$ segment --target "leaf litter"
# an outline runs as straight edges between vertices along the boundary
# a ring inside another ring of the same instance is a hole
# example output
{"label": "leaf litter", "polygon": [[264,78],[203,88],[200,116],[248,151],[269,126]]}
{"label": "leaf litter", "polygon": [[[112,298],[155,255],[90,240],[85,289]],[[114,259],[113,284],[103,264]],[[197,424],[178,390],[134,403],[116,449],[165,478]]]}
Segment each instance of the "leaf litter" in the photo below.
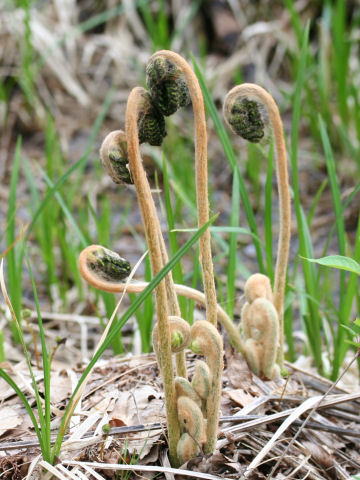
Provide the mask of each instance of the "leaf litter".
{"label": "leaf litter", "polygon": [[[156,470],[166,449],[166,431],[163,395],[154,355],[146,354],[135,357],[102,360],[94,370],[84,391],[80,406],[75,413],[78,422],[74,422],[64,442],[58,465],[53,466],[59,478],[69,478],[69,473],[76,467],[89,479],[92,471],[96,471],[99,478],[116,478],[115,472],[134,464],[133,470],[147,477],[146,467],[152,465],[151,474]],[[200,455],[183,466],[194,474],[192,478],[240,478],[266,478],[279,457],[283,454],[289,443],[304,423],[308,410],[322,398],[323,387],[328,388],[328,382],[315,375],[300,372],[289,365],[290,381],[266,382],[256,379],[239,356],[233,356],[224,374],[224,385],[221,409],[222,415],[217,449],[213,455]],[[299,437],[282,459],[280,469],[273,478],[278,478],[296,471],[295,478],[302,478],[306,471],[311,479],[345,478],[349,471],[356,472],[360,465],[360,420],[359,415],[360,393],[345,393],[339,389],[326,398],[313,415],[308,428],[304,428]],[[24,471],[24,457],[31,461],[39,452],[36,438],[30,424],[18,431],[17,427],[26,413],[15,395],[2,400],[3,410],[14,423],[2,424],[3,432],[0,441],[0,459],[7,459],[6,463],[18,461]],[[53,371],[53,386],[60,389],[53,401],[53,435],[55,435],[65,403],[71,391],[69,376],[65,371]],[[104,435],[102,427],[107,422],[111,427],[109,435]],[[234,371],[242,371],[242,381],[234,378]],[[72,374],[78,379],[83,369],[75,369]],[[190,371],[194,360],[191,356],[189,363]],[[256,468],[251,464],[257,456]],[[74,478],[84,478],[74,472]],[[40,373],[35,370],[35,374],[39,379]]]}

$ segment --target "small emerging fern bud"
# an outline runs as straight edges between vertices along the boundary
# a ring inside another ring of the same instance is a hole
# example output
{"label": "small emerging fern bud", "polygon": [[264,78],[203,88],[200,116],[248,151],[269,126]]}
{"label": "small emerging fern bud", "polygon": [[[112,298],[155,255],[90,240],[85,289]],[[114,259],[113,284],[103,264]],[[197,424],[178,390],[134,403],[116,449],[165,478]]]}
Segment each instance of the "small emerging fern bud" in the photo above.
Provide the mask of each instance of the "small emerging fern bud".
{"label": "small emerging fern bud", "polygon": [[191,459],[196,457],[200,451],[200,447],[197,442],[195,442],[191,436],[187,433],[183,433],[180,438],[177,445],[177,455],[181,466]]}
{"label": "small emerging fern bud", "polygon": [[190,103],[190,93],[185,79],[179,67],[171,60],[161,55],[156,55],[150,59],[146,69],[146,82],[150,90],[151,97],[164,116],[168,116],[173,114],[180,108]]}
{"label": "small emerging fern bud", "polygon": [[143,88],[142,97],[142,101],[139,109],[138,124],[139,144],[146,142],[153,146],[161,146],[163,140],[166,135],[165,122],[164,116],[153,101],[149,93]]}
{"label": "small emerging fern bud", "polygon": [[101,162],[106,171],[115,183],[122,183],[131,184],[133,183],[128,166],[128,159],[126,139],[126,133],[120,130],[116,130],[108,134],[104,140],[100,149],[100,154]]}
{"label": "small emerging fern bud", "polygon": [[245,322],[244,328],[244,332],[251,332],[251,336],[245,340],[245,348],[246,358],[252,371],[257,375],[265,379],[274,379],[279,376],[280,370],[276,362],[277,352],[279,341],[279,325],[277,312],[273,304],[265,298],[257,298],[250,304],[242,321]]}
{"label": "small emerging fern bud", "polygon": [[97,245],[93,245],[90,251],[87,249],[86,260],[86,267],[96,275],[99,278],[103,279],[110,282],[119,282],[128,277],[131,271],[131,267],[129,262],[116,253],[104,247]]}
{"label": "small emerging fern bud", "polygon": [[191,385],[196,393],[202,400],[206,400],[210,392],[211,387],[212,383],[212,379],[210,370],[207,364],[203,360],[198,360],[195,365],[194,374],[191,383]]}
{"label": "small emerging fern bud", "polygon": [[260,298],[265,298],[271,302],[272,302],[273,298],[272,287],[271,289],[270,279],[265,275],[257,273],[250,276],[246,282],[244,290],[245,292],[245,297],[248,303],[252,303],[255,299]]}
{"label": "small emerging fern bud", "polygon": [[[185,349],[188,345],[190,341],[190,325],[185,320],[180,317],[174,316],[169,316],[168,319],[170,328],[171,338],[171,349],[172,353],[177,353]],[[152,337],[152,341],[155,352],[158,344],[158,328],[156,323],[153,329]]]}
{"label": "small emerging fern bud", "polygon": [[175,389],[177,398],[184,396],[188,397],[192,400],[200,407],[201,407],[201,400],[200,398],[193,387],[192,383],[191,383],[186,379],[182,377],[176,377],[175,380]]}
{"label": "small emerging fern bud", "polygon": [[234,133],[253,143],[258,143],[265,137],[265,125],[267,122],[267,115],[263,106],[257,101],[251,98],[233,95],[232,96],[230,91],[226,97],[223,110],[224,112],[224,118]]}
{"label": "small emerging fern bud", "polygon": [[206,441],[206,436],[204,418],[200,408],[192,399],[186,396],[180,396],[177,400],[177,406],[179,422],[183,427],[190,435],[199,445]]}

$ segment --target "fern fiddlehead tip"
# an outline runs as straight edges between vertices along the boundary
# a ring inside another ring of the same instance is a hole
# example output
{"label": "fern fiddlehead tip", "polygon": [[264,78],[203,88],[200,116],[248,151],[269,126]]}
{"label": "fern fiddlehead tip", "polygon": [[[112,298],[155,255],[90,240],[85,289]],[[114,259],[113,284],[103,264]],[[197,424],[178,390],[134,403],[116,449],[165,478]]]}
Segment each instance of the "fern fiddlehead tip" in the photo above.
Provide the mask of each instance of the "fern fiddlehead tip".
{"label": "fern fiddlehead tip", "polygon": [[161,146],[163,140],[167,134],[165,126],[165,120],[163,115],[152,99],[150,93],[144,89],[142,93],[142,101],[139,109],[138,122],[139,143],[144,143],[146,142],[153,146]]}
{"label": "fern fiddlehead tip", "polygon": [[268,124],[269,124],[268,114],[266,109],[259,99],[250,94],[232,89],[227,95],[225,99],[223,110],[224,117],[226,122],[235,134],[253,143],[258,143],[267,137]]}
{"label": "fern fiddlehead tip", "polygon": [[190,93],[185,79],[179,67],[171,60],[159,54],[149,60],[146,70],[146,82],[150,90],[151,97],[164,116],[168,116],[173,114],[180,108],[190,103]]}
{"label": "fern fiddlehead tip", "polygon": [[257,298],[265,298],[271,302],[273,298],[272,287],[271,289],[270,279],[265,275],[257,273],[250,276],[246,282],[244,287],[245,297],[247,302],[251,303]]}
{"label": "fern fiddlehead tip", "polygon": [[128,277],[131,271],[131,267],[129,262],[116,253],[102,246],[95,245],[90,249],[86,249],[81,253],[86,255],[85,259],[87,268],[97,277],[110,282],[119,282]]}
{"label": "fern fiddlehead tip", "polygon": [[102,165],[113,181],[118,184],[120,183],[131,184],[133,183],[128,166],[128,159],[126,139],[126,134],[121,130],[117,130],[109,133],[105,138],[100,149],[100,156]]}
{"label": "fern fiddlehead tip", "polygon": [[[185,320],[180,317],[176,316],[169,316],[168,319],[170,329],[171,339],[171,349],[172,353],[177,353],[185,349],[188,345],[190,341],[190,325]],[[156,351],[159,340],[158,328],[157,323],[153,329],[152,337],[152,341],[155,351]]]}

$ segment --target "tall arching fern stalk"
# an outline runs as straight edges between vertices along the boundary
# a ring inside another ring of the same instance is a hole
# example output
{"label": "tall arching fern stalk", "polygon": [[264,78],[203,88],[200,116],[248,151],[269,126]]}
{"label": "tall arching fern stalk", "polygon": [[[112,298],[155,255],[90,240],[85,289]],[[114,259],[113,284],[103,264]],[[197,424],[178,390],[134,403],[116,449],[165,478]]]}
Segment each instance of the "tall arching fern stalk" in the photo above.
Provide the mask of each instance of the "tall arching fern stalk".
{"label": "tall arching fern stalk", "polygon": [[[207,140],[206,123],[203,98],[197,77],[186,61],[179,55],[174,52],[166,50],[157,51],[150,59],[147,68],[147,82],[154,100],[165,115],[171,115],[175,110],[175,106],[181,106],[187,104],[190,97],[194,113],[195,137],[195,163],[196,189],[198,212],[198,223],[199,227],[207,222],[209,218],[208,187],[207,156]],[[206,298],[206,306],[207,320],[216,326],[216,295],[213,270],[210,233],[208,229],[200,239],[200,260],[202,268],[204,281],[204,290]],[[175,88],[177,93],[172,100]]]}
{"label": "tall arching fern stalk", "polygon": [[[125,132],[118,130],[109,133],[103,141],[100,151],[101,162],[106,171],[115,183],[134,184],[129,168],[129,158],[127,148],[127,141]],[[141,131],[139,135],[139,140],[148,141],[152,143],[162,143],[163,136],[165,132],[164,120],[160,111],[156,110],[156,106],[150,104],[151,110],[149,106],[150,95],[144,90],[142,90],[143,97],[142,110],[138,123]],[[180,308],[174,286],[172,271],[165,278],[168,312],[169,315],[180,316]],[[153,222],[153,230],[158,232],[163,265],[168,263],[168,256],[159,221],[154,204],[148,206],[148,208],[153,210],[152,220]],[[185,357],[184,352],[180,351],[176,356],[177,375],[187,377]],[[155,113],[155,115],[148,116],[152,113]]]}
{"label": "tall arching fern stalk", "polygon": [[252,142],[260,142],[264,135],[265,124],[268,119],[271,126],[275,142],[276,158],[276,169],[279,199],[279,235],[277,259],[275,272],[273,300],[279,319],[280,338],[277,359],[279,366],[283,367],[284,349],[284,324],[283,315],[286,278],[290,242],[291,208],[286,153],[282,122],[278,108],[272,96],[260,86],[253,84],[243,84],[235,87],[227,94],[224,105],[224,117],[233,132]]}
{"label": "tall arching fern stalk", "polygon": [[[163,266],[158,230],[155,226],[157,221],[155,207],[140,155],[138,122],[143,114],[144,104],[144,88],[136,87],[131,92],[128,99],[126,111],[126,127],[127,147],[130,171],[135,187],[144,225],[146,238],[148,246],[153,275],[157,274]],[[172,361],[171,342],[171,335],[168,320],[168,314],[166,288],[165,283],[161,281],[156,290],[156,307],[158,328],[161,332],[158,345],[154,348],[158,352],[159,365],[163,380],[164,386],[168,433],[169,454],[171,463],[175,465],[178,463],[176,451],[180,435],[176,404],[176,399]]]}
{"label": "tall arching fern stalk", "polygon": [[[171,316],[167,318],[170,325],[171,349],[173,353],[183,350],[191,342],[190,347],[195,353],[205,356],[206,363],[200,360],[196,363],[192,383],[182,377],[175,377],[176,404],[179,420],[183,432],[177,444],[177,456],[181,463],[186,462],[198,453],[202,447],[206,453],[211,453],[215,447],[217,435],[223,361],[222,339],[216,328],[206,320],[196,321],[192,327],[181,318]],[[129,263],[117,254],[99,245],[92,245],[82,251],[79,258],[79,270],[84,279],[91,285],[100,290],[113,293],[119,293],[125,290],[129,293],[141,293],[147,286],[147,282],[127,283],[122,283],[130,269]],[[187,286],[175,284],[176,293],[195,300],[206,306],[205,294]],[[153,332],[153,342],[155,350],[160,358],[159,346],[159,326],[155,325]],[[224,323],[233,325],[226,313],[221,307],[217,305],[217,312],[219,320]],[[201,410],[196,406],[200,404]],[[185,401],[183,397],[189,397]]]}

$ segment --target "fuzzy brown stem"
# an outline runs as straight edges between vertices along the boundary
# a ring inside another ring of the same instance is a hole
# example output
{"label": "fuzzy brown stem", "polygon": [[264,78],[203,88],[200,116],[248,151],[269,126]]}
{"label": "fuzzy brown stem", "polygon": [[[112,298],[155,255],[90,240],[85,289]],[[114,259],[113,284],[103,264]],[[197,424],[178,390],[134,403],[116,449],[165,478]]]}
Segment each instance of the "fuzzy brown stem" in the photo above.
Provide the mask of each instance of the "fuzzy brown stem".
{"label": "fuzzy brown stem", "polygon": [[[177,316],[181,316],[181,312],[176,293],[173,279],[171,270],[165,278],[168,303],[169,315]],[[175,354],[176,366],[176,375],[182,377],[187,378],[187,371],[185,355],[185,351],[181,351]],[[159,238],[160,248],[164,265],[168,263],[169,260],[166,248],[159,221],[156,223],[158,224]]]}
{"label": "fuzzy brown stem", "polygon": [[[84,248],[79,257],[79,270],[82,276],[90,285],[99,290],[111,293],[122,293],[126,287],[127,293],[140,293],[147,287],[148,283],[144,282],[131,283],[127,285],[125,283],[111,282],[97,276],[87,268],[86,260],[90,252],[100,246],[95,245]],[[219,321],[223,326],[227,332],[234,346],[240,353],[244,354],[244,348],[241,336],[236,326],[225,311],[217,303],[217,317]],[[178,284],[175,284],[174,286],[177,294],[195,301],[204,306],[206,306],[206,301],[204,293],[190,287]]]}
{"label": "fuzzy brown stem", "polygon": [[284,358],[283,359],[284,339],[284,326],[283,309],[286,280],[286,274],[289,254],[291,218],[291,203],[289,187],[286,152],[283,130],[283,126],[280,114],[277,105],[272,97],[266,90],[259,86],[254,84],[243,84],[235,87],[227,94],[226,102],[230,103],[235,98],[241,97],[253,99],[264,105],[268,113],[274,136],[276,152],[276,171],[278,187],[279,203],[279,235],[277,259],[275,271],[274,290],[274,304],[279,316],[280,338],[280,345],[277,360],[282,369]]}
{"label": "fuzzy brown stem", "polygon": [[206,429],[206,442],[204,449],[204,453],[212,453],[215,449],[217,438],[218,424],[222,386],[223,358],[223,346],[222,337],[214,326],[203,320],[199,320],[192,325],[191,332],[191,338],[192,342],[190,347],[194,352],[204,356],[211,372],[211,386],[209,394],[206,400],[206,416],[207,420]]}
{"label": "fuzzy brown stem", "polygon": [[[200,229],[209,219],[208,186],[207,157],[207,142],[206,123],[203,98],[201,90],[196,76],[186,61],[179,55],[171,51],[163,50],[157,52],[150,58],[149,63],[159,56],[163,56],[176,64],[184,76],[188,85],[194,113],[195,137],[195,167],[196,183],[198,218],[198,225]],[[200,261],[202,266],[206,304],[207,320],[214,325],[216,325],[216,304],[217,304],[212,261],[210,232],[208,228],[200,238]]]}
{"label": "fuzzy brown stem", "polygon": [[[139,146],[138,133],[138,118],[144,90],[140,87],[136,87],[130,92],[126,110],[126,132],[130,171],[136,188],[137,196],[144,224],[147,243],[149,248],[152,271],[154,276],[163,268],[162,256],[159,241],[158,229],[153,225],[156,225],[156,211],[150,189],[142,163]],[[158,327],[162,334],[159,338],[159,361],[164,385],[168,432],[169,452],[171,464],[177,466],[178,462],[176,450],[180,434],[177,412],[171,349],[171,338],[169,325],[167,320],[168,314],[166,288],[165,281],[161,281],[156,288],[156,306]]]}

